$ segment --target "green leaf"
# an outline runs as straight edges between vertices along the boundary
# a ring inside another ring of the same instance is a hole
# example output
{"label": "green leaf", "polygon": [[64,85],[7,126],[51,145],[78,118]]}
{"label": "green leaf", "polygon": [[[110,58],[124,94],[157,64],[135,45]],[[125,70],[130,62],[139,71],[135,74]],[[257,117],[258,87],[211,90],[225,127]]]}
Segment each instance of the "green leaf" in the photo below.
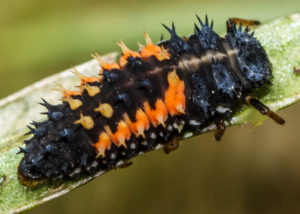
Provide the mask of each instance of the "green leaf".
{"label": "green leaf", "polygon": [[[52,90],[55,86],[55,82],[59,82],[67,88],[71,88],[79,84],[79,80],[68,70],[40,81],[5,99],[0,101],[0,205],[0,212],[13,213],[25,210],[62,195],[104,173],[104,170],[95,175],[65,182],[58,186],[46,184],[33,189],[25,187],[18,182],[17,175],[17,167],[23,155],[16,155],[19,146],[23,146],[24,134],[27,130],[26,125],[30,123],[32,120],[39,121],[45,118],[38,113],[44,111],[41,105],[36,104],[43,98],[47,100],[51,103],[59,103],[60,94]],[[255,35],[265,48],[273,65],[274,75],[271,85],[257,91],[256,95],[274,111],[287,107],[300,99],[300,75],[293,72],[293,66],[300,67],[300,14],[294,14],[289,16],[277,19],[256,29]],[[266,118],[249,107],[243,106],[240,111],[235,114],[228,125],[235,125],[249,123],[260,124]],[[93,60],[76,67],[79,71],[85,74],[94,75],[99,72],[99,66],[95,60]],[[213,125],[203,130],[206,132],[215,129]],[[185,138],[193,136],[193,133],[186,133]],[[106,57],[113,60],[115,56],[111,56]]]}

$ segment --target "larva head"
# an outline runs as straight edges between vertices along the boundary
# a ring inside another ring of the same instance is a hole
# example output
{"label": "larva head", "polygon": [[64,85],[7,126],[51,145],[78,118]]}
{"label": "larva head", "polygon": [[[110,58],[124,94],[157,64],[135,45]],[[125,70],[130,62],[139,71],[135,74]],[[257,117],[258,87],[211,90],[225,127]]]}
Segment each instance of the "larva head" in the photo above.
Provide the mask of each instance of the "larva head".
{"label": "larva head", "polygon": [[[18,170],[18,177],[21,183],[27,186],[32,187],[37,185],[44,181],[48,177],[52,176],[53,177],[57,177],[62,176],[60,171],[49,160],[48,162],[48,157],[55,161],[55,156],[60,153],[57,145],[49,142],[43,148],[34,137],[26,142],[27,146],[19,151],[25,154],[19,165]],[[36,137],[36,133],[35,134]]]}
{"label": "larva head", "polygon": [[227,33],[225,37],[231,45],[233,49],[237,51],[236,55],[239,65],[241,71],[244,77],[251,83],[252,87],[258,87],[267,82],[271,78],[272,74],[272,67],[267,55],[264,49],[258,40],[253,36],[255,32],[249,33],[249,28],[247,27],[243,31],[242,25],[236,26],[237,25],[230,20],[227,23]]}
{"label": "larva head", "polygon": [[26,186],[30,187],[34,187],[41,183],[44,179],[42,175],[37,171],[33,168],[35,168],[33,164],[29,163],[26,163],[26,162],[25,158],[23,158],[20,163],[19,167],[18,168],[18,178],[21,183]]}

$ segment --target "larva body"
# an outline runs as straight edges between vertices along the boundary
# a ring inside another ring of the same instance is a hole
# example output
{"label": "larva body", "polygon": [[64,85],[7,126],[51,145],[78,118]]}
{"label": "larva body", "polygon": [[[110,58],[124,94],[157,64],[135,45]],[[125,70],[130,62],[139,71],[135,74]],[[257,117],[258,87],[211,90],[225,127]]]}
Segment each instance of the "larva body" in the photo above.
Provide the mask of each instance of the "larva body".
{"label": "larva body", "polygon": [[[124,50],[119,63],[107,64],[97,57],[101,65],[100,77],[81,77],[80,91],[67,91],[61,88],[63,95],[63,103],[55,106],[46,102],[42,103],[47,109],[48,120],[38,123],[32,123],[36,127],[31,129],[32,138],[25,141],[27,147],[20,149],[25,155],[20,164],[18,171],[19,179],[24,185],[33,186],[43,180],[60,180],[77,177],[85,173],[92,173],[114,167],[121,160],[127,160],[142,152],[153,149],[157,144],[166,144],[180,137],[183,132],[187,130],[199,132],[210,123],[216,123],[220,133],[215,136],[219,140],[225,129],[224,122],[245,102],[245,98],[256,88],[260,87],[269,82],[271,75],[271,66],[266,53],[258,41],[250,34],[248,29],[237,28],[235,24],[229,20],[227,24],[227,33],[224,38],[217,35],[206,20],[204,24],[199,18],[201,29],[195,26],[195,33],[188,38],[181,38],[176,34],[174,24],[171,29],[165,26],[171,35],[170,39],[154,45],[149,36],[145,33],[146,45],[140,48],[139,52],[130,51],[122,42],[118,45]],[[257,108],[254,101],[250,97],[248,103]]]}

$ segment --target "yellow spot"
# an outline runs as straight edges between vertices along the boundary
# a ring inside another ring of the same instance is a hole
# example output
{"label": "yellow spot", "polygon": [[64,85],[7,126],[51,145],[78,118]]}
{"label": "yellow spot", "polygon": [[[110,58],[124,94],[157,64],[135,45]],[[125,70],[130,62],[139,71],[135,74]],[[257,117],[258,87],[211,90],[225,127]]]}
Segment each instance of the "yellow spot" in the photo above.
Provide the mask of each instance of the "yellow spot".
{"label": "yellow spot", "polygon": [[100,135],[99,134],[98,142],[95,143],[94,146],[97,150],[99,152],[97,153],[96,158],[103,157],[104,159],[105,155],[105,151],[110,148],[111,144],[111,141],[109,137],[106,133],[107,132],[102,131]]}
{"label": "yellow spot", "polygon": [[92,118],[90,117],[92,116],[84,116],[81,112],[80,115],[80,119],[74,122],[74,124],[81,124],[85,129],[89,130],[93,128],[94,126],[94,122]]}
{"label": "yellow spot", "polygon": [[97,86],[92,86],[87,83],[86,83],[81,86],[81,90],[85,89],[85,91],[86,89],[89,95],[90,96],[92,97],[99,93],[100,93],[100,88]]}
{"label": "yellow spot", "polygon": [[78,108],[82,105],[82,101],[81,100],[72,98],[72,96],[80,95],[82,94],[78,91],[67,91],[60,83],[56,83],[58,87],[59,88],[53,89],[60,92],[64,95],[63,96],[62,101],[67,102],[72,110],[74,110]]}
{"label": "yellow spot", "polygon": [[172,116],[177,115],[184,114],[185,112],[185,97],[184,90],[185,88],[184,81],[180,80],[176,72],[176,70],[174,70],[168,74],[168,79],[169,87],[166,92],[164,101],[165,101],[168,111]]}
{"label": "yellow spot", "polygon": [[96,111],[97,113],[97,111],[101,113],[104,117],[108,118],[112,117],[114,111],[113,110],[113,109],[110,104],[106,103],[102,104],[99,104],[99,106],[93,110]]}
{"label": "yellow spot", "polygon": [[69,96],[62,98],[63,101],[68,102],[69,106],[70,106],[71,110],[75,110],[81,106],[82,105],[82,101],[78,99],[74,99]]}

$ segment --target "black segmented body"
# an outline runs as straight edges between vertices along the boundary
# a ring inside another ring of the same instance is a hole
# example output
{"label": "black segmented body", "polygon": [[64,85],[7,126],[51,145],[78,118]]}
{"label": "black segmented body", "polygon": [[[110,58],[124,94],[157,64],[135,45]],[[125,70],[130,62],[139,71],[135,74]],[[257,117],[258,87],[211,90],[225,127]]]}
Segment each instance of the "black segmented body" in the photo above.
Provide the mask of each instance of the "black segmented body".
{"label": "black segmented body", "polygon": [[[160,61],[153,57],[146,59],[135,57],[128,57],[126,65],[120,69],[104,70],[102,81],[89,83],[90,85],[100,87],[102,92],[91,98],[85,89],[82,95],[75,95],[71,97],[79,100],[84,104],[73,111],[67,102],[54,106],[44,101],[42,105],[48,109],[48,120],[40,123],[33,123],[34,127],[30,131],[34,136],[30,139],[25,141],[27,147],[20,149],[25,155],[20,164],[18,172],[21,182],[26,185],[46,179],[55,180],[60,180],[70,177],[75,177],[85,173],[90,173],[111,168],[121,160],[127,160],[139,153],[153,149],[158,144],[164,144],[181,135],[185,130],[200,131],[207,125],[220,119],[230,118],[233,112],[243,103],[245,98],[253,89],[261,86],[268,82],[271,77],[271,66],[266,53],[258,41],[249,32],[248,28],[244,30],[228,20],[228,31],[224,38],[217,35],[207,21],[203,24],[199,18],[201,29],[195,26],[195,32],[187,39],[177,36],[174,25],[171,29],[165,26],[172,36],[169,40],[159,42],[158,46],[166,48],[170,55],[170,59]],[[151,107],[155,108],[155,102],[159,99],[164,99],[165,93],[169,86],[167,79],[168,73],[175,69],[179,79],[184,81],[184,92],[186,105],[184,114],[172,116],[168,115],[164,125],[150,126],[145,132],[145,138],[132,135],[126,142],[127,148],[112,144],[110,149],[106,150],[105,157],[96,158],[97,152],[93,145],[98,139],[99,134],[103,131],[105,125],[109,126],[112,132],[117,131],[117,122],[121,120],[124,113],[128,114],[131,120],[135,121],[136,110],[143,107],[143,102],[148,101]],[[99,102],[108,103],[113,107],[114,115],[110,118],[104,117],[92,110],[98,107]],[[73,124],[80,118],[80,113],[91,116],[96,124],[89,131],[79,124]]]}

